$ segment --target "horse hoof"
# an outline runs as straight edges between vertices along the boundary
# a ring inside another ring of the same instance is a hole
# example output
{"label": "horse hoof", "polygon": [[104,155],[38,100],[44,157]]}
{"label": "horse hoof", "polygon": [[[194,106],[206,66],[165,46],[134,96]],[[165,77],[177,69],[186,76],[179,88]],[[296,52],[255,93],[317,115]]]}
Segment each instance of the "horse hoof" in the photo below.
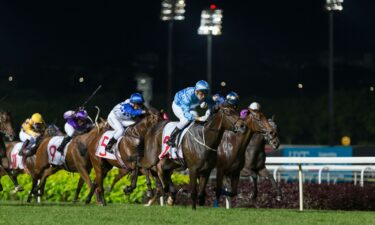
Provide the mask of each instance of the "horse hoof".
{"label": "horse hoof", "polygon": [[282,200],[282,196],[276,196],[276,201],[281,202]]}
{"label": "horse hoof", "polygon": [[167,205],[172,206],[173,206],[174,202],[173,198],[170,196],[169,196],[167,200]]}
{"label": "horse hoof", "polygon": [[219,208],[219,203],[217,199],[215,199],[213,205],[214,208]]}
{"label": "horse hoof", "polygon": [[154,202],[151,198],[146,205],[145,203],[144,206],[147,207],[151,206]]}

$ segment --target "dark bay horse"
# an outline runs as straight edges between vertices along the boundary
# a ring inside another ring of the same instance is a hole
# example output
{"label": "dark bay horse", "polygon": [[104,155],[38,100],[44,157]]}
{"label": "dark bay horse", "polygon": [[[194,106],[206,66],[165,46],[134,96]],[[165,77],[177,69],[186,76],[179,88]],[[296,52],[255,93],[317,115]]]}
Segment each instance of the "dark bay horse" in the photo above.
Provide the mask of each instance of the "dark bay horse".
{"label": "dark bay horse", "polygon": [[[97,199],[98,203],[102,205],[106,205],[104,197],[104,192],[103,181],[108,171],[114,167],[122,168],[125,171],[132,172],[132,183],[131,187],[126,187],[124,190],[125,193],[130,193],[136,186],[139,169],[138,161],[140,156],[139,148],[143,148],[142,143],[145,135],[154,125],[163,120],[161,113],[153,109],[148,109],[146,115],[137,123],[133,126],[129,127],[126,131],[118,146],[118,151],[121,157],[116,160],[104,159],[96,156],[96,151],[101,137],[105,131],[104,129],[97,138],[93,139],[91,143],[88,146],[89,155],[96,174],[95,179],[96,185],[96,189],[99,199]],[[151,183],[149,182],[149,188],[151,188]]]}
{"label": "dark bay horse", "polygon": [[[6,112],[0,111],[0,174],[9,174],[10,171],[6,168],[9,168],[9,162],[6,156],[6,146],[3,138],[4,138],[5,135],[9,140],[9,141],[13,141],[13,140],[15,136],[15,132],[13,128],[12,118],[10,113]],[[0,180],[0,191],[4,190],[3,189],[3,188]],[[0,175],[0,179],[1,179],[1,175]]]}
{"label": "dark bay horse", "polygon": [[[250,195],[251,199],[256,199],[258,192],[257,184],[257,180],[258,176],[264,177],[270,181],[272,185],[276,190],[276,198],[277,202],[282,200],[282,193],[273,176],[268,171],[265,165],[266,157],[265,147],[267,140],[269,143],[270,138],[266,136],[259,134],[254,134],[254,135],[246,149],[245,160],[245,164],[243,169],[241,172],[241,177],[247,177],[251,176],[254,184],[254,188]],[[279,145],[279,140],[278,138],[273,141],[273,145],[271,141],[271,145],[275,150]],[[277,126],[273,119],[269,119],[270,124],[277,133]]]}
{"label": "dark bay horse", "polygon": [[257,111],[253,111],[244,119],[248,129],[244,134],[236,134],[230,131],[225,132],[218,149],[217,163],[216,188],[216,197],[214,202],[214,206],[217,207],[222,193],[222,185],[224,176],[230,179],[231,186],[229,195],[233,196],[237,195],[237,189],[240,176],[240,173],[244,166],[246,149],[250,141],[253,137],[256,134],[262,137],[266,136],[275,149],[278,147],[277,131],[271,125],[262,112]]}
{"label": "dark bay horse", "polygon": [[[199,187],[199,203],[204,202],[205,196],[205,189],[211,170],[215,167],[216,163],[217,148],[223,135],[225,130],[239,131],[243,133],[246,128],[244,121],[240,119],[237,113],[234,109],[224,106],[217,107],[207,122],[203,123],[196,123],[191,126],[183,139],[181,144],[184,157],[185,165],[182,165],[183,169],[186,166],[189,170],[192,204],[192,208],[196,210],[197,190],[197,179],[200,178]],[[162,142],[162,135],[166,122],[161,122],[152,128],[145,136],[145,154],[141,161],[142,168],[150,169],[156,166],[158,174],[164,189],[172,194],[172,200],[173,202],[176,194],[171,178],[171,175],[174,169],[181,167],[180,161],[171,160],[166,157],[159,161],[158,157],[161,152]]]}

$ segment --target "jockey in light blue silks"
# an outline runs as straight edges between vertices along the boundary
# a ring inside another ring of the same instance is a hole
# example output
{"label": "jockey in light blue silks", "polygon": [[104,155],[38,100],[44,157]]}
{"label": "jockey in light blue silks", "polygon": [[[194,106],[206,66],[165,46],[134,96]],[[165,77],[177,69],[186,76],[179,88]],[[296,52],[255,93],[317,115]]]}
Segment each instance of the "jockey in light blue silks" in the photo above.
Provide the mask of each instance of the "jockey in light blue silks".
{"label": "jockey in light blue silks", "polygon": [[[172,106],[173,111],[176,117],[180,120],[177,125],[175,129],[173,130],[167,143],[168,145],[173,146],[176,138],[179,132],[185,128],[189,123],[196,120],[201,121],[206,121],[210,115],[211,111],[211,108],[214,104],[212,100],[208,95],[209,89],[209,85],[205,80],[201,80],[196,83],[195,87],[189,87],[182,90],[176,93]],[[208,106],[208,110],[207,110],[205,115],[201,117],[198,116],[196,109],[199,105],[204,108]]]}
{"label": "jockey in light blue silks", "polygon": [[105,150],[111,153],[114,152],[110,149],[112,149],[113,144],[117,142],[117,141],[124,133],[125,128],[131,125],[135,124],[135,118],[145,114],[146,112],[143,104],[144,100],[143,96],[139,93],[135,93],[130,96],[130,98],[125,101],[118,104],[114,107],[108,116],[108,122],[110,126],[114,129],[114,135],[109,141],[107,145]]}

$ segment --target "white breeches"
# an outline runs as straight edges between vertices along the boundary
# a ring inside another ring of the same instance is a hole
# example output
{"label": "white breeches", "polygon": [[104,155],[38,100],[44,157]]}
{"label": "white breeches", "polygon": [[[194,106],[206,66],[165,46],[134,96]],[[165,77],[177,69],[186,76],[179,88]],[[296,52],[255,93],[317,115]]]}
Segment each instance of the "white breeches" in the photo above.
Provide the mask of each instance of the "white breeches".
{"label": "white breeches", "polygon": [[26,142],[24,141],[28,140],[32,143],[32,147],[34,147],[36,142],[36,138],[28,134],[21,129],[20,134],[19,132],[19,137],[22,142]]}
{"label": "white breeches", "polygon": [[[177,127],[180,131],[181,130],[186,127],[189,123],[189,121],[186,117],[185,119],[184,113],[181,107],[174,103],[173,101],[172,108],[172,109],[176,117],[180,120],[178,124],[177,123]],[[197,112],[193,110],[191,110],[190,113],[195,116],[198,116]]]}
{"label": "white breeches", "polygon": [[107,120],[109,124],[114,130],[114,138],[117,140],[123,135],[125,128],[129,126],[134,124],[135,122],[135,121],[130,119],[128,120],[122,120],[122,121],[117,118],[113,112],[111,112],[108,116]]}
{"label": "white breeches", "polygon": [[68,123],[65,123],[64,128],[64,129],[66,133],[69,137],[73,137],[74,133],[75,133],[75,129]]}

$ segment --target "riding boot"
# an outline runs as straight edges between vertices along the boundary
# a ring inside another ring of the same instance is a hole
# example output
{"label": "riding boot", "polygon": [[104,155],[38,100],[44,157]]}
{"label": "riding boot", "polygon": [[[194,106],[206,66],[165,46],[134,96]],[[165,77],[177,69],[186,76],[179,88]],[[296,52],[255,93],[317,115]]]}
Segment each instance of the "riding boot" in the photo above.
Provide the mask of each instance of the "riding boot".
{"label": "riding boot", "polygon": [[116,139],[112,137],[109,141],[107,145],[106,146],[105,151],[109,152],[109,153],[113,154],[113,150],[112,149],[113,145],[118,141]]}
{"label": "riding boot", "polygon": [[62,155],[64,150],[64,149],[67,143],[69,143],[69,141],[73,138],[69,136],[65,136],[62,141],[60,145],[57,149],[57,151],[61,153]]}
{"label": "riding boot", "polygon": [[166,144],[172,147],[174,147],[176,138],[180,131],[181,130],[177,127],[175,127],[175,128],[172,132],[170,136],[170,137],[166,143],[168,143]]}
{"label": "riding boot", "polygon": [[23,144],[20,151],[19,151],[18,155],[21,156],[25,155],[27,151],[27,148],[30,142],[30,140],[25,140],[27,141],[23,142]]}

